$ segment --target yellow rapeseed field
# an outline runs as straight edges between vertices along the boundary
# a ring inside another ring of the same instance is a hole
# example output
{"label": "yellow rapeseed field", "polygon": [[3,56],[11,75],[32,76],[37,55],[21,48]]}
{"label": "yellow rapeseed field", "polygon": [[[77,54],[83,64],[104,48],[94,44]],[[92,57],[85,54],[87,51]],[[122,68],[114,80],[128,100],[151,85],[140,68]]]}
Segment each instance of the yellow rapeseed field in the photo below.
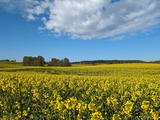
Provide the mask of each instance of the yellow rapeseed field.
{"label": "yellow rapeseed field", "polygon": [[28,119],[37,120],[126,120],[130,119],[139,120],[160,120],[160,64],[116,64],[114,65],[99,65],[93,66],[85,65],[87,66],[74,65],[71,67],[28,67],[6,68],[0,68],[0,119],[5,120],[24,120]]}

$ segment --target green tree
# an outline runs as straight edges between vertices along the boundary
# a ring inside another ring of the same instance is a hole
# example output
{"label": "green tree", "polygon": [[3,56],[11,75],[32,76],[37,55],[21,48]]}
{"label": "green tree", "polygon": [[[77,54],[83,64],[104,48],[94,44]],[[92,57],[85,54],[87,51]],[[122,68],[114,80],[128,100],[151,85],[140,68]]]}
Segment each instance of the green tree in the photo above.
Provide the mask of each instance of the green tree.
{"label": "green tree", "polygon": [[48,66],[57,66],[59,59],[53,58],[51,58],[51,60],[48,64]]}
{"label": "green tree", "polygon": [[26,66],[43,66],[45,62],[43,57],[42,56],[34,57],[28,56],[24,56],[23,59],[23,65]]}
{"label": "green tree", "polygon": [[45,62],[44,57],[40,56],[39,56],[35,58],[34,61],[34,65],[37,66],[43,66]]}
{"label": "green tree", "polygon": [[23,59],[23,65],[26,66],[30,66],[34,65],[34,58],[30,56],[24,56]]}
{"label": "green tree", "polygon": [[71,66],[71,65],[68,58],[64,58],[63,60],[60,60],[56,58],[52,58],[50,62],[49,61],[48,66]]}
{"label": "green tree", "polygon": [[70,66],[71,65],[69,59],[68,58],[64,58],[63,60],[63,64],[66,66]]}

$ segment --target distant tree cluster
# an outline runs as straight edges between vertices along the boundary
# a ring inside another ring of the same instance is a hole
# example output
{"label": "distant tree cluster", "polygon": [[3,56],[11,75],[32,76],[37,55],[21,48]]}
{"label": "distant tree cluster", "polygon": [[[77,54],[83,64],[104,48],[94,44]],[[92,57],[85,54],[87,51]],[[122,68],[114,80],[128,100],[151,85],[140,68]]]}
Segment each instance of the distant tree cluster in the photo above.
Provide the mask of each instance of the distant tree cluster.
{"label": "distant tree cluster", "polygon": [[156,61],[151,62],[153,63],[160,63],[160,60]]}
{"label": "distant tree cluster", "polygon": [[[23,59],[23,65],[26,66],[44,66],[45,62],[46,64],[44,57],[40,56],[36,57],[28,56],[24,56]],[[64,58],[63,60],[60,60],[56,58],[51,58],[51,61],[47,63],[49,64],[46,65],[51,66],[71,66],[71,65],[68,58]]]}
{"label": "distant tree cluster", "polygon": [[137,60],[95,60],[93,61],[86,61],[74,62],[71,64],[115,64],[128,63],[145,63],[145,61]]}
{"label": "distant tree cluster", "polygon": [[68,58],[64,58],[63,60],[60,60],[56,58],[52,58],[50,62],[49,61],[48,66],[71,66],[71,65]]}
{"label": "distant tree cluster", "polygon": [[16,62],[16,60],[3,59],[4,60],[0,60],[0,62]]}
{"label": "distant tree cluster", "polygon": [[24,56],[23,59],[23,65],[26,66],[43,66],[45,63],[45,61],[43,57],[42,56],[34,57],[28,56]]}

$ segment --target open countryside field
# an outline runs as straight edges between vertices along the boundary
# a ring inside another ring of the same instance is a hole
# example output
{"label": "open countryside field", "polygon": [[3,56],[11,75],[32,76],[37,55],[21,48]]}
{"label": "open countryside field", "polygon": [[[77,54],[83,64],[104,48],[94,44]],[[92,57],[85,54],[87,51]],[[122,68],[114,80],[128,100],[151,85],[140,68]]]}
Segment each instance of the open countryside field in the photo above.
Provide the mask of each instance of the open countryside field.
{"label": "open countryside field", "polygon": [[160,120],[160,64],[118,64],[96,65],[72,65],[72,67],[30,67],[22,66],[21,63],[16,64],[0,63],[0,119],[5,120],[23,120],[28,119],[41,120],[45,119],[50,120],[122,120],[127,119],[142,120]]}

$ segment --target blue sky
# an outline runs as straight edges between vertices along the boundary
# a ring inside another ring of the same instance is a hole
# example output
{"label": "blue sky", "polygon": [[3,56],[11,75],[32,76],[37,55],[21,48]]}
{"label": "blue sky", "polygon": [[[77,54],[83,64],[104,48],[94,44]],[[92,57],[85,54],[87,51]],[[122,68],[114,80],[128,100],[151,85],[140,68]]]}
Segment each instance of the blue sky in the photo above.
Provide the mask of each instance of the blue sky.
{"label": "blue sky", "polygon": [[153,60],[159,60],[160,58],[160,11],[160,2],[157,0],[139,0],[144,3],[141,4],[136,1],[132,1],[128,0],[111,3],[110,0],[98,0],[100,1],[90,0],[87,1],[83,0],[80,1],[76,0],[65,0],[67,1],[57,0],[54,1],[50,0],[24,0],[20,1],[16,0],[1,0],[0,3],[0,59],[15,59],[22,62],[23,56],[36,56],[41,55],[48,61],[54,57],[61,59],[65,57],[69,58],[72,61],[108,59],[121,59],[125,60],[129,59],[144,60],[148,61]]}

